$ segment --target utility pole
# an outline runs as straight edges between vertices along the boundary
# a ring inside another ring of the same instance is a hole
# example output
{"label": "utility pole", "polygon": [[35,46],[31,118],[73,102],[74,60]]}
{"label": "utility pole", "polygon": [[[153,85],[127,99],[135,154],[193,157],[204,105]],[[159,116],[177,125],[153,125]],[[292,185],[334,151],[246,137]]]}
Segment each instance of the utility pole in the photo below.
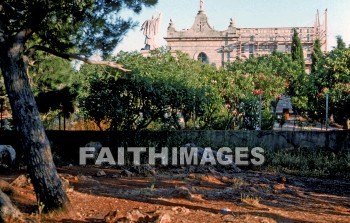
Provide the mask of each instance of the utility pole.
{"label": "utility pole", "polygon": [[329,96],[327,92],[326,97],[326,113],[325,122],[326,132],[328,129],[328,110]]}
{"label": "utility pole", "polygon": [[262,126],[262,91],[259,95],[259,130],[261,130]]}
{"label": "utility pole", "polygon": [[195,131],[196,127],[196,117],[195,102],[195,96],[193,96],[193,103],[194,101],[193,110],[193,128]]}

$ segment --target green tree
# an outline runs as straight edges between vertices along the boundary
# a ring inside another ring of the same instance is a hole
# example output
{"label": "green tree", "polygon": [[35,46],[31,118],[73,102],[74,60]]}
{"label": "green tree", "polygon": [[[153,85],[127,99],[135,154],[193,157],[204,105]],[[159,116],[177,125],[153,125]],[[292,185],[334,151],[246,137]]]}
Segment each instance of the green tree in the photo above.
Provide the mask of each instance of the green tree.
{"label": "green tree", "polygon": [[305,63],[304,58],[302,45],[297,31],[295,27],[293,30],[292,44],[291,47],[291,52],[292,58],[293,60],[298,62],[303,69],[305,69]]}
{"label": "green tree", "polygon": [[207,85],[206,75],[211,72],[216,72],[216,69],[188,58],[188,56],[179,52],[173,57],[170,52],[159,50],[155,50],[147,59],[138,53],[127,53],[119,54],[117,62],[132,70],[127,76],[112,71],[107,69],[97,71],[87,65],[81,71],[89,76],[87,91],[81,102],[81,106],[86,112],[88,116],[93,119],[102,131],[101,123],[105,122],[110,124],[110,129],[115,130],[139,130],[147,128],[152,124],[158,123],[164,128],[180,128],[179,119],[179,114],[183,115],[185,127],[189,127],[189,123],[193,120],[195,112],[196,122],[196,128],[209,128],[212,121],[212,116],[216,109],[222,103],[218,103],[219,99],[215,93],[215,89]]}
{"label": "green tree", "polygon": [[79,72],[75,71],[69,61],[56,56],[48,55],[45,53],[38,53],[34,59],[35,62],[29,68],[29,76],[34,95],[45,126],[50,126],[57,116],[60,120],[62,116],[64,120],[64,128],[65,126],[65,119],[69,118],[70,114],[74,112],[77,97],[81,84],[82,79]]}
{"label": "green tree", "polygon": [[330,114],[333,114],[335,121],[341,124],[343,124],[344,128],[349,129],[349,123],[350,115],[348,111],[348,107],[350,103],[350,49],[346,48],[342,50],[340,49],[335,49],[329,53],[325,63],[326,70],[321,77],[322,82],[322,86],[321,90],[327,89],[330,99]]}
{"label": "green tree", "polygon": [[348,111],[348,106],[350,103],[350,62],[350,48],[340,49],[336,48],[324,56],[325,58],[320,65],[318,72],[312,73],[310,74],[308,88],[308,113],[310,118],[322,122],[325,118],[325,95],[328,94],[330,103],[329,106],[329,114],[333,114],[335,121],[344,125],[344,128],[349,128],[347,120],[350,118]]}
{"label": "green tree", "polygon": [[[135,26],[131,19],[125,20],[117,16],[121,9],[128,8],[140,13],[143,5],[150,6],[155,4],[158,0],[123,0],[119,1],[87,0],[79,1],[57,0],[34,0],[30,1],[14,0],[0,1],[0,65],[10,103],[12,108],[12,114],[20,136],[27,159],[28,169],[38,201],[43,202],[47,211],[64,208],[68,203],[68,199],[63,189],[52,159],[49,142],[42,124],[34,97],[31,90],[26,68],[31,57],[39,50],[67,59],[78,59],[88,63],[95,63],[87,58],[95,50],[100,49],[105,55],[112,51],[128,29]],[[96,63],[122,69],[122,65],[101,61]]]}
{"label": "green tree", "polygon": [[294,62],[292,60],[290,56],[275,52],[272,55],[259,57],[254,57],[244,61],[238,60],[226,66],[228,73],[223,73],[218,82],[222,85],[219,88],[229,110],[232,125],[245,129],[255,129],[258,125],[258,120],[259,98],[262,93],[264,116],[261,118],[267,122],[261,126],[265,128],[272,126],[268,124],[272,119],[267,117],[271,106],[276,107],[278,98],[288,90],[286,84],[291,76],[297,71],[299,66]]}
{"label": "green tree", "polygon": [[342,36],[338,35],[337,37],[336,35],[336,40],[337,44],[336,49],[342,50],[346,49],[346,44],[343,40]]}
{"label": "green tree", "polygon": [[305,84],[307,80],[307,76],[305,72],[305,63],[302,44],[301,43],[298,32],[297,31],[295,27],[293,30],[292,44],[291,47],[291,54],[293,61],[300,65],[299,66],[298,72],[294,75],[290,77],[288,95],[292,97],[292,103],[294,111],[298,114],[300,114],[307,109],[307,101]]}
{"label": "green tree", "polygon": [[316,39],[314,43],[312,55],[311,57],[312,59],[311,73],[314,73],[319,71],[319,67],[322,62],[321,61],[323,58],[323,53],[321,49],[321,44],[319,39]]}

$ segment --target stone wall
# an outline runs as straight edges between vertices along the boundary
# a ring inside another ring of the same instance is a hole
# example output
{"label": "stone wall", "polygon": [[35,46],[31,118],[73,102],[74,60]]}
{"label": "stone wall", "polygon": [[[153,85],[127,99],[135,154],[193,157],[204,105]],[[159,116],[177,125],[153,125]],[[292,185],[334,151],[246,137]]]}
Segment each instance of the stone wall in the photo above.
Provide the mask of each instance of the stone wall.
{"label": "stone wall", "polygon": [[[322,150],[336,152],[350,152],[350,131],[288,131],[174,131],[142,132],[138,133],[132,132],[109,132],[87,131],[47,131],[48,137],[52,144],[52,150],[54,154],[58,154],[63,160],[77,162],[79,155],[79,148],[84,146],[89,142],[94,141],[98,141],[105,147],[116,148],[120,146],[132,146],[159,147],[163,146],[170,147],[179,147],[187,143],[193,143],[201,147],[207,147],[218,148],[226,146],[232,149],[236,147],[263,147],[266,151],[287,150],[292,150],[301,148],[316,151]],[[11,145],[21,154],[20,149],[20,143],[16,133],[3,130],[0,134],[0,144]]]}

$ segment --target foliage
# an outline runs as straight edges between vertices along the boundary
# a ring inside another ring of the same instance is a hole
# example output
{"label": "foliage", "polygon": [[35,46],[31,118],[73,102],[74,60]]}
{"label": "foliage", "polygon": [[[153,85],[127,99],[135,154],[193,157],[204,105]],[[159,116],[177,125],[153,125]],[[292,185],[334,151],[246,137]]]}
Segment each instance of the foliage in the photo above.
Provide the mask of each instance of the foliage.
{"label": "foliage", "polygon": [[128,30],[138,24],[129,19],[124,19],[117,15],[123,9],[130,9],[137,13],[140,12],[143,6],[152,6],[156,4],[158,0],[132,0],[110,1],[96,0],[68,1],[64,0],[46,1],[35,0],[31,1],[13,0],[8,0],[1,4],[1,14],[2,18],[1,29],[11,35],[15,34],[25,28],[29,28],[33,33],[27,40],[27,49],[34,45],[44,46],[61,53],[67,53],[74,49],[79,49],[79,53],[88,55],[98,49],[102,51],[106,55],[111,52]]}
{"label": "foliage", "polygon": [[292,44],[291,47],[291,52],[292,58],[293,60],[298,62],[303,70],[304,68],[305,70],[305,63],[304,58],[302,45],[297,31],[295,27],[293,30]]}
{"label": "foliage", "polygon": [[29,74],[31,81],[32,88],[35,95],[41,92],[48,92],[53,90],[62,89],[66,87],[71,87],[78,83],[80,78],[79,73],[74,70],[70,62],[61,58],[43,53],[39,53],[35,55],[35,63],[29,67]]}
{"label": "foliage", "polygon": [[238,113],[242,115],[240,117],[239,115],[239,120],[238,125],[241,129],[252,130],[258,129],[259,127],[259,112],[260,102],[258,99],[254,98],[244,98],[246,99],[242,99],[240,104],[238,108]]}
{"label": "foliage", "polygon": [[284,151],[270,152],[266,154],[266,161],[264,166],[275,171],[288,173],[289,174],[318,177],[335,177],[340,176],[346,178],[350,177],[349,173],[350,169],[350,153],[344,153],[336,154],[328,152],[320,152],[299,150],[297,151]]}
{"label": "foliage", "polygon": [[293,33],[291,49],[291,54],[292,60],[298,64],[300,68],[296,68],[296,72],[291,76],[289,76],[289,81],[288,83],[290,86],[287,94],[292,97],[292,104],[294,112],[300,114],[307,109],[307,97],[305,96],[307,93],[305,86],[305,84],[307,81],[307,76],[305,72],[305,64],[303,52],[303,48],[296,28],[294,28],[294,33]]}
{"label": "foliage", "polygon": [[[53,162],[49,143],[41,121],[38,117],[39,113],[30,87],[26,68],[37,50],[44,51],[66,59],[75,58],[92,63],[85,57],[100,49],[105,56],[111,52],[124,35],[128,29],[134,27],[135,23],[131,19],[125,20],[117,16],[121,9],[130,9],[137,13],[141,11],[143,6],[151,6],[157,3],[157,0],[120,0],[116,1],[90,0],[73,1],[69,0],[33,0],[29,1],[15,0],[0,1],[0,62],[1,72],[4,77],[8,95],[12,108],[12,112],[22,144],[27,154],[27,166],[38,200],[45,204],[45,211],[63,210],[67,208],[69,201],[60,181],[56,168]],[[107,65],[122,69],[121,65],[108,63]]]}
{"label": "foliage", "polygon": [[324,100],[320,96],[322,95],[318,93],[320,90],[320,84],[322,85],[321,80],[319,80],[318,74],[324,72],[325,54],[324,56],[321,50],[320,40],[316,38],[312,55],[312,63],[313,61],[311,72],[308,79],[308,86],[307,86],[309,94],[308,95],[308,105],[307,107],[308,117],[314,120],[321,121],[323,117],[324,119],[325,113],[325,105]]}
{"label": "foliage", "polygon": [[348,106],[350,103],[350,48],[340,49],[336,48],[325,56],[325,58],[320,65],[320,68],[315,72],[310,75],[308,87],[308,96],[309,100],[308,107],[308,113],[310,118],[314,120],[322,120],[325,116],[325,95],[329,94],[329,114],[333,114],[334,118],[336,122],[344,124],[346,120],[350,118],[348,111]]}
{"label": "foliage", "polygon": [[133,71],[129,74],[123,74],[107,68],[101,68],[87,65],[82,68],[82,76],[89,77],[83,89],[87,90],[82,94],[80,106],[85,111],[87,116],[93,119],[98,123],[110,123],[111,129],[136,130],[150,128],[154,129],[173,128],[222,129],[257,129],[259,122],[259,95],[262,94],[262,129],[272,129],[275,119],[275,109],[280,96],[285,93],[290,93],[303,99],[304,87],[299,83],[305,83],[305,74],[297,62],[293,61],[290,55],[275,52],[271,55],[249,59],[245,61],[238,60],[226,66],[225,69],[216,69],[193,60],[184,54],[178,52],[173,56],[164,49],[153,51],[150,56],[145,57],[138,53],[120,53],[115,60]]}
{"label": "foliage", "polygon": [[75,102],[81,83],[79,72],[74,71],[72,66],[68,61],[58,57],[42,54],[36,54],[36,63],[30,67],[29,72],[31,78],[31,82],[34,93],[36,96],[36,101],[40,112],[46,114],[50,112],[54,112],[57,110],[62,113],[66,117],[68,117],[70,113],[74,113]]}
{"label": "foliage", "polygon": [[312,60],[311,73],[319,72],[317,71],[322,68],[319,68],[320,64],[322,64],[322,61],[320,60],[324,59],[324,57],[323,53],[321,49],[321,44],[319,39],[316,39],[314,43],[312,55]]}
{"label": "foliage", "polygon": [[262,110],[262,124],[261,129],[264,130],[272,130],[274,125],[275,120],[275,116],[273,112],[268,108],[266,108]]}
{"label": "foliage", "polygon": [[228,75],[220,78],[219,83],[220,83],[221,95],[224,99],[227,106],[231,109],[230,114],[232,117],[233,126],[246,129],[256,129],[258,124],[259,96],[262,93],[262,129],[272,129],[274,118],[270,108],[272,106],[274,112],[280,96],[294,87],[294,83],[293,78],[297,75],[300,70],[298,64],[292,60],[290,56],[280,53],[274,52],[271,56],[253,57],[245,61],[238,60],[226,66],[228,73],[223,72],[223,75]]}
{"label": "foliage", "polygon": [[173,128],[177,129],[182,128],[178,118],[183,117],[184,127],[189,129],[195,114],[196,128],[209,128],[212,122],[215,111],[220,108],[221,104],[215,89],[207,84],[207,75],[216,73],[216,69],[196,61],[190,59],[185,55],[178,52],[175,57],[168,52],[161,49],[155,51],[147,58],[138,53],[122,53],[118,55],[117,62],[132,70],[131,74],[124,75],[120,73],[106,69],[85,66],[82,71],[87,76],[92,77],[87,80],[87,88],[88,90],[81,100],[81,106],[86,112],[87,116],[95,120],[98,125],[104,121],[111,123],[111,129],[118,130],[138,130],[147,128],[152,123],[161,123],[162,128]]}
{"label": "foliage", "polygon": [[338,35],[337,37],[336,35],[336,40],[337,44],[336,49],[342,50],[346,49],[346,43],[344,42],[342,37]]}

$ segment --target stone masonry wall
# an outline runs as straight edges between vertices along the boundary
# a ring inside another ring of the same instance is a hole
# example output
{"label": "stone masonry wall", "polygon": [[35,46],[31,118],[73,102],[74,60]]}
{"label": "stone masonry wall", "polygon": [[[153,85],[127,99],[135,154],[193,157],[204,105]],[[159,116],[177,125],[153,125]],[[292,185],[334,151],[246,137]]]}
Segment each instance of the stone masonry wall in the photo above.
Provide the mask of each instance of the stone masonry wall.
{"label": "stone masonry wall", "polygon": [[[250,149],[256,147],[261,147],[267,151],[305,149],[313,151],[350,152],[350,131],[275,131],[175,131],[141,132],[137,133],[133,132],[109,132],[87,131],[47,131],[49,139],[52,144],[52,150],[54,154],[58,154],[63,160],[75,162],[79,159],[79,148],[84,146],[91,141],[98,141],[105,147],[117,148],[123,146],[166,147],[180,147],[187,143],[193,143],[198,146],[215,148],[226,147],[233,149],[236,147],[249,147]],[[21,149],[17,134],[15,132],[3,131],[0,134],[0,145],[12,145],[20,154]]]}

